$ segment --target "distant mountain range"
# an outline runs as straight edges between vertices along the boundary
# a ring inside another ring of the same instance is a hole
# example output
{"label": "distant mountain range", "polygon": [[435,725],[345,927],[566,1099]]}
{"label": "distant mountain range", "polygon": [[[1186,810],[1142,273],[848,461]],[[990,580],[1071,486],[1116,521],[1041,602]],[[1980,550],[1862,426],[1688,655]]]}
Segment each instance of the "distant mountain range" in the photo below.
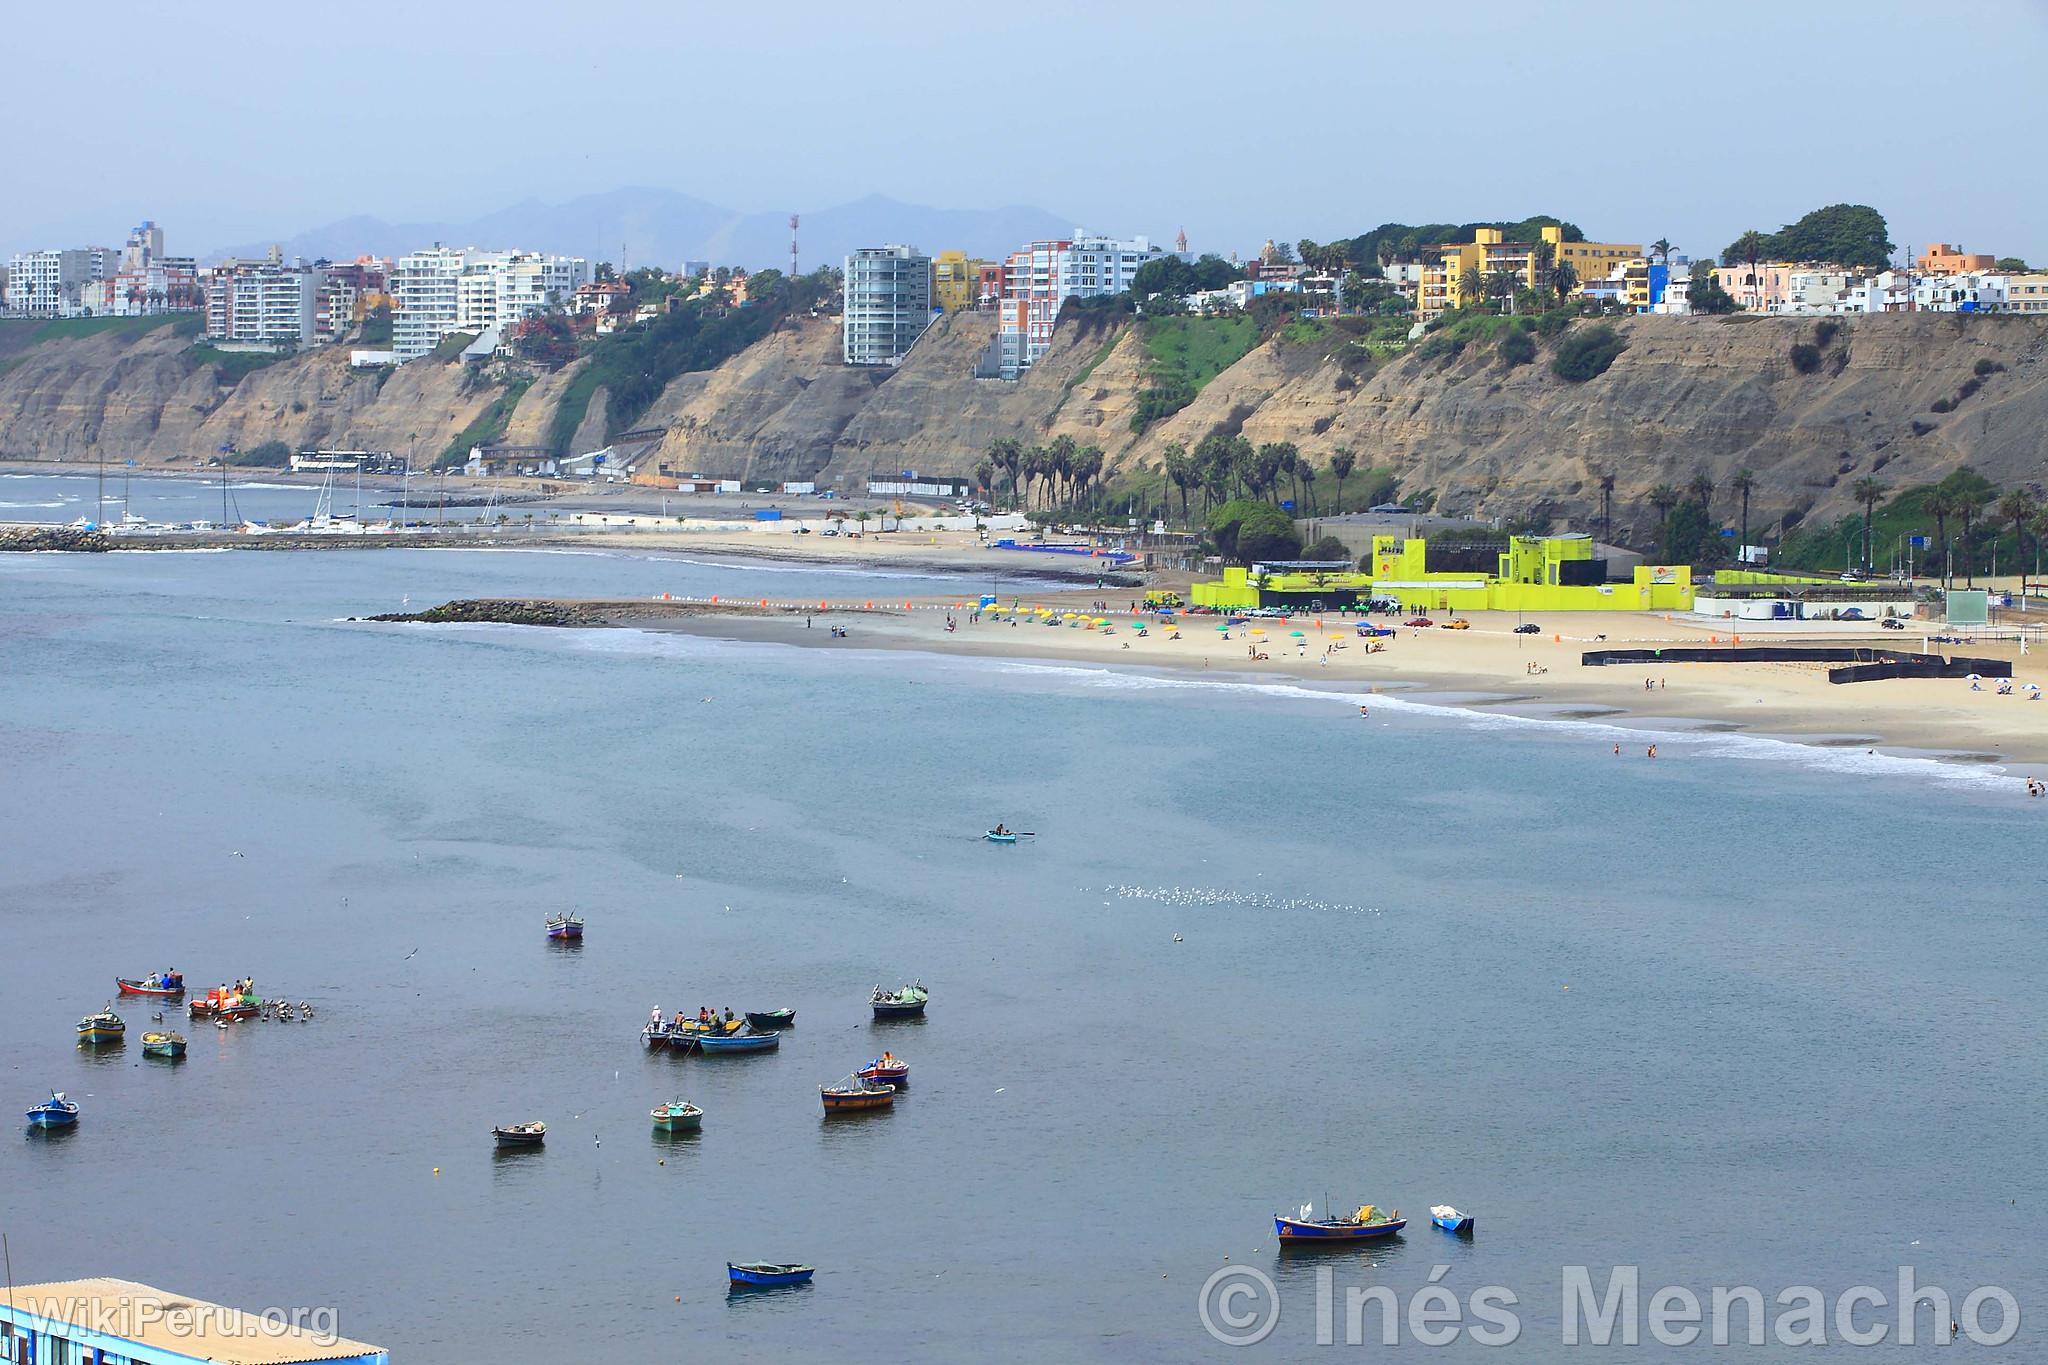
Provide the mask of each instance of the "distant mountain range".
{"label": "distant mountain range", "polygon": [[[789,231],[786,213],[740,213],[673,190],[631,187],[550,204],[534,199],[467,221],[394,223],[370,216],[350,217],[291,236],[224,247],[205,258],[263,256],[275,242],[288,258],[347,260],[362,254],[394,256],[436,244],[547,251],[637,267],[656,264],[674,270],[684,259],[747,267],[789,267]],[[933,254],[949,248],[992,258],[1032,239],[1068,235],[1078,224],[1033,207],[1013,206],[984,210],[939,209],[875,196],[801,215],[799,265],[805,271],[827,262],[836,263],[856,248],[904,241]]]}

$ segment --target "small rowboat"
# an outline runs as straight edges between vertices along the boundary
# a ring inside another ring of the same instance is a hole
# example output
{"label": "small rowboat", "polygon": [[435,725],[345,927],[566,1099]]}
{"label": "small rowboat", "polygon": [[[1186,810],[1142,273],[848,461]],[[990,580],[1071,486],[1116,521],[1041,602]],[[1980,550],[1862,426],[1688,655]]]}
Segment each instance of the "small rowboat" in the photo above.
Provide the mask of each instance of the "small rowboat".
{"label": "small rowboat", "polygon": [[779,1046],[780,1033],[770,1031],[760,1033],[708,1034],[697,1038],[696,1044],[706,1055],[755,1053],[776,1050]]}
{"label": "small rowboat", "polygon": [[68,1101],[64,1093],[53,1091],[51,1099],[41,1103],[25,1112],[29,1126],[36,1128],[48,1128],[69,1127],[76,1124],[80,1111],[78,1103]]}
{"label": "small rowboat", "polygon": [[580,916],[566,914],[549,916],[545,923],[547,938],[559,940],[581,940],[584,932],[584,922]]}
{"label": "small rowboat", "polygon": [[666,1132],[697,1131],[701,1126],[703,1115],[701,1108],[680,1099],[678,1099],[653,1109],[650,1114],[655,1129]]}
{"label": "small rowboat", "polygon": [[880,1057],[874,1059],[857,1073],[862,1080],[875,1084],[885,1085],[898,1089],[907,1088],[909,1065],[889,1054]]}
{"label": "small rowboat", "polygon": [[175,1060],[185,1057],[187,1041],[183,1035],[173,1032],[147,1032],[142,1037],[143,1049],[145,1056],[166,1058]]}
{"label": "small rowboat", "polygon": [[544,1142],[546,1133],[545,1122],[531,1121],[523,1123],[494,1127],[492,1131],[497,1144],[500,1148],[541,1146]]}
{"label": "small rowboat", "polygon": [[1275,1215],[1275,1232],[1283,1244],[1337,1243],[1376,1239],[1398,1234],[1407,1225],[1396,1210],[1388,1214],[1369,1204],[1361,1206],[1351,1217],[1315,1219],[1308,1216],[1313,1210],[1305,1205],[1297,1217]]}
{"label": "small rowboat", "polygon": [[1432,1223],[1439,1228],[1455,1234],[1469,1235],[1473,1232],[1476,1220],[1472,1216],[1464,1214],[1452,1206],[1438,1205],[1430,1208]]}
{"label": "small rowboat", "polygon": [[797,1264],[743,1263],[728,1263],[729,1285],[734,1288],[764,1288],[797,1285],[810,1283],[815,1272],[812,1266]]}
{"label": "small rowboat", "polygon": [[754,1011],[746,1012],[745,1017],[747,1024],[756,1030],[765,1031],[785,1029],[793,1025],[795,1012],[793,1008],[785,1008],[776,1010],[760,1012]]}
{"label": "small rowboat", "polygon": [[824,1110],[827,1115],[868,1111],[893,1105],[897,1092],[893,1086],[874,1084],[856,1075],[850,1075],[834,1085],[819,1087]]}
{"label": "small rowboat", "polygon": [[1018,836],[1013,833],[998,833],[994,831],[984,833],[984,839],[992,843],[1015,844],[1018,840]]}
{"label": "small rowboat", "polygon": [[875,1018],[895,1018],[923,1016],[930,995],[920,981],[904,986],[893,992],[884,992],[878,985],[874,988],[871,998],[871,1005]]}
{"label": "small rowboat", "polygon": [[[117,978],[117,989],[120,994],[173,999],[183,997],[186,993],[182,975],[166,974],[166,976],[141,979]],[[166,980],[170,984],[157,984]]]}
{"label": "small rowboat", "polygon": [[125,1038],[125,1022],[109,1008],[81,1019],[76,1028],[78,1043],[90,1045],[118,1043]]}

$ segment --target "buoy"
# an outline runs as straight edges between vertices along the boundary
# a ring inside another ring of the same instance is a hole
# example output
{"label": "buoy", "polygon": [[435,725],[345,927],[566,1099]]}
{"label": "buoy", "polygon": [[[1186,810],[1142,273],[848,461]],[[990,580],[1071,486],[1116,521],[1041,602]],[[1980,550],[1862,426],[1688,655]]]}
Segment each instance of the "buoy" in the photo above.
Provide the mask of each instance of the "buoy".
{"label": "buoy", "polygon": [[438,1166],[433,1169],[433,1173],[437,1176],[440,1172],[440,1168]]}

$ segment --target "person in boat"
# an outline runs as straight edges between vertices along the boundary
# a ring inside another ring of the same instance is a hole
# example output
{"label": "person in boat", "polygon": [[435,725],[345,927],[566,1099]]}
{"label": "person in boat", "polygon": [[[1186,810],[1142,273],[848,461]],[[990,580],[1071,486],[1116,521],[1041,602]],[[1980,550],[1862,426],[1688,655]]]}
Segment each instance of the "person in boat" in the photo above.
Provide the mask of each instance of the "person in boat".
{"label": "person in boat", "polygon": [[732,1024],[735,1018],[733,1011],[729,1007],[725,1007],[723,1013],[723,1022],[728,1026]]}
{"label": "person in boat", "polygon": [[700,1025],[708,1025],[716,1021],[707,1007],[701,1005],[697,1018]]}
{"label": "person in boat", "polygon": [[652,1008],[649,1027],[657,1032],[661,1029],[663,1021],[663,1014],[659,1007]]}
{"label": "person in boat", "polygon": [[1010,832],[1005,825],[999,822],[992,832],[999,836],[1004,836],[1009,834]]}

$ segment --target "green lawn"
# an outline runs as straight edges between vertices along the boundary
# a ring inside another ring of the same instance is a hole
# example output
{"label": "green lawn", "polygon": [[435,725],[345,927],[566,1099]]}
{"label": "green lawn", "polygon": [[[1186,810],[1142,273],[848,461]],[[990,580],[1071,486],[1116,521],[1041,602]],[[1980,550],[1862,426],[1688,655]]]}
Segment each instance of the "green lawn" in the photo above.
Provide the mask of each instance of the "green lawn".
{"label": "green lawn", "polygon": [[1259,342],[1258,324],[1250,317],[1217,318],[1179,317],[1148,320],[1143,325],[1143,340],[1152,359],[1155,378],[1183,380],[1197,391],[1224,370],[1250,352]]}

